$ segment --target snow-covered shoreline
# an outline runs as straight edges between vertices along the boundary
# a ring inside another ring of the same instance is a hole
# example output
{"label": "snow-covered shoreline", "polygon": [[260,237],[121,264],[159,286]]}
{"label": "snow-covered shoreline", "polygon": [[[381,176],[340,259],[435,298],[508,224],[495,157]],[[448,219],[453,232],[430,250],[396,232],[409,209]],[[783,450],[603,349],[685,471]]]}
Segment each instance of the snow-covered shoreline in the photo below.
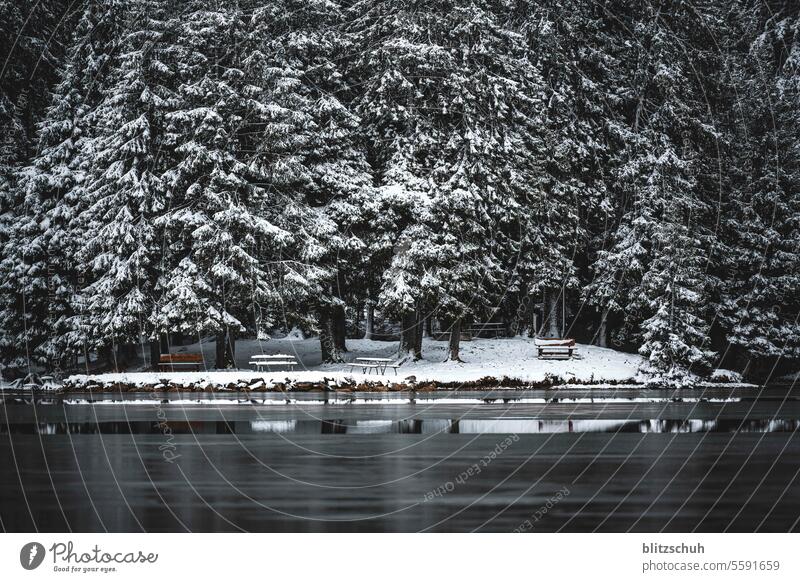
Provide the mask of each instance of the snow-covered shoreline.
{"label": "snow-covered shoreline", "polygon": [[419,381],[397,378],[369,376],[356,374],[309,372],[281,373],[269,374],[231,371],[229,372],[148,374],[144,373],[72,376],[65,382],[63,390],[70,392],[79,391],[141,391],[145,392],[174,391],[222,391],[293,392],[333,390],[343,392],[425,391],[487,388],[512,390],[532,388],[555,388],[559,386],[583,386],[612,387],[622,385],[643,386],[643,384],[630,380],[610,381],[606,380],[590,381],[575,379],[565,380],[559,377],[549,376],[539,381],[523,381],[517,378],[485,376],[476,380],[462,381],[445,381],[434,379]]}
{"label": "snow-covered shoreline", "polygon": [[[426,339],[423,345],[423,360],[403,362],[396,375],[389,370],[386,375],[351,373],[348,364],[321,364],[317,339],[292,340],[242,341],[237,346],[237,370],[212,370],[196,372],[130,372],[71,376],[65,381],[64,389],[68,391],[302,391],[336,390],[341,391],[395,391],[406,390],[427,391],[440,389],[499,388],[516,389],[520,388],[589,385],[595,386],[642,385],[648,380],[640,371],[643,360],[640,356],[587,345],[578,345],[577,358],[569,360],[538,360],[532,339],[518,337],[498,339],[477,339],[463,344],[462,351],[463,362],[446,362],[446,342]],[[294,355],[301,364],[302,371],[257,372],[246,369],[246,363],[254,353]],[[349,340],[348,361],[360,357],[393,357],[397,343],[365,340]],[[212,361],[213,344],[197,344],[178,348],[178,352],[202,353],[207,363]]]}

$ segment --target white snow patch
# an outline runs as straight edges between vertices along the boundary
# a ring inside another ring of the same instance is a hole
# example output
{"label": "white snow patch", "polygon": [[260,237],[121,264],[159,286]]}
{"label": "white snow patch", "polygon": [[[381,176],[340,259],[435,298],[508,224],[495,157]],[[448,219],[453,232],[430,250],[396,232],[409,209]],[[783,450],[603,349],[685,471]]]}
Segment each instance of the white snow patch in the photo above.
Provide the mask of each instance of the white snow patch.
{"label": "white snow patch", "polygon": [[[502,387],[504,378],[527,383],[541,382],[553,377],[557,383],[570,382],[571,386],[602,383],[642,382],[639,371],[643,360],[641,356],[583,344],[577,345],[578,358],[570,360],[539,360],[533,339],[523,337],[473,340],[461,343],[461,357],[464,363],[446,362],[448,343],[427,338],[423,341],[423,359],[415,362],[404,362],[395,375],[390,368],[385,375],[351,373],[349,364],[322,364],[318,338],[299,339],[295,336],[262,342],[257,340],[238,340],[236,348],[237,370],[213,370],[214,342],[183,346],[173,351],[177,353],[202,353],[208,370],[197,372],[130,372],[71,376],[68,381],[72,384],[113,383],[118,382],[137,386],[161,384],[168,385],[223,387],[232,384],[251,384],[261,380],[267,384],[303,382],[326,382],[332,386],[347,382],[365,382],[400,383],[412,375],[417,383],[429,381],[444,383],[472,382],[488,377],[498,379],[498,387]],[[398,343],[352,339],[347,341],[347,360],[352,361],[359,357],[396,358]],[[287,354],[295,357],[303,370],[292,372],[285,371],[257,372],[248,369],[248,363],[255,354]]]}

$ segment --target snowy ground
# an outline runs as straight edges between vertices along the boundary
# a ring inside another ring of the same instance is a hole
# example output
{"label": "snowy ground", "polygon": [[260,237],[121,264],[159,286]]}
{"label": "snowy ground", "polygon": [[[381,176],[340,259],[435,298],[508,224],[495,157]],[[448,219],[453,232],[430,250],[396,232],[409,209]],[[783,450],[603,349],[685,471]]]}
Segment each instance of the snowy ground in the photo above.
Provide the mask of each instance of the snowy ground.
{"label": "snowy ground", "polygon": [[[478,339],[462,343],[461,356],[463,363],[445,362],[447,342],[425,339],[423,343],[423,361],[405,362],[398,370],[397,376],[389,369],[386,376],[353,374],[346,364],[321,364],[319,339],[273,339],[268,341],[244,340],[237,341],[236,362],[239,370],[165,373],[135,372],[71,377],[68,382],[73,385],[92,383],[108,384],[117,382],[135,385],[166,383],[202,387],[220,387],[243,381],[256,385],[262,379],[267,385],[279,382],[325,382],[332,386],[343,382],[382,381],[386,383],[400,382],[413,375],[417,382],[457,383],[477,381],[488,377],[530,383],[542,382],[552,376],[561,382],[580,383],[630,382],[641,380],[637,372],[643,359],[636,355],[585,345],[578,345],[577,358],[570,360],[537,360],[533,339],[518,338]],[[301,365],[296,372],[277,371],[270,373],[251,371],[248,363],[252,354],[287,354],[295,356]],[[397,343],[365,340],[348,340],[347,360],[351,361],[358,357],[396,357]],[[214,343],[202,343],[175,348],[173,352],[202,352],[208,367],[214,364]]]}

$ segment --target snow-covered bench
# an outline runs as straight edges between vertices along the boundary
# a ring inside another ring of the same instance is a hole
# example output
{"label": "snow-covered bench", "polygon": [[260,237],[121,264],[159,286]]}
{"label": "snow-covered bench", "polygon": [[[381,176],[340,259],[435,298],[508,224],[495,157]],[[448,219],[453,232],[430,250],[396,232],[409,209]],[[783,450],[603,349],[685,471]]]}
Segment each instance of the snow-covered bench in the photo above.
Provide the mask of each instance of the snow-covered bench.
{"label": "snow-covered bench", "polygon": [[575,340],[568,338],[564,339],[558,338],[535,338],[534,342],[538,351],[538,359],[571,359],[577,350]]}
{"label": "snow-covered bench", "polygon": [[278,354],[276,355],[253,355],[249,364],[257,371],[262,371],[265,367],[268,371],[273,367],[287,367],[291,372],[298,363],[294,356],[283,354]]}
{"label": "snow-covered bench", "polygon": [[192,368],[199,371],[203,365],[203,358],[202,354],[196,353],[179,353],[175,354],[164,354],[160,356],[158,366],[160,371],[169,370],[174,371],[175,368]]}

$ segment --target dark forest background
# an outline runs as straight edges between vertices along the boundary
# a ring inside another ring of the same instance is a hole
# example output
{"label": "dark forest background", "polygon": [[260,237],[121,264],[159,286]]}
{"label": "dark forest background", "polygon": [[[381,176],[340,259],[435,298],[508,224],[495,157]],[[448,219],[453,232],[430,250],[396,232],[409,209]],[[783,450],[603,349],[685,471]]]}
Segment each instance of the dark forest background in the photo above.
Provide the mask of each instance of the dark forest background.
{"label": "dark forest background", "polygon": [[325,359],[336,362],[362,320],[379,316],[402,323],[401,351],[420,357],[422,330],[431,319],[454,331],[473,321],[503,321],[511,332],[563,336],[644,354],[653,372],[669,380],[723,366],[745,371],[750,377],[791,369],[800,358],[800,3],[795,1],[367,0],[45,0],[0,0],[0,352],[5,365],[69,369],[90,352],[104,356],[146,343],[156,356],[166,336],[215,336],[220,345],[270,329],[296,326],[320,336]]}

